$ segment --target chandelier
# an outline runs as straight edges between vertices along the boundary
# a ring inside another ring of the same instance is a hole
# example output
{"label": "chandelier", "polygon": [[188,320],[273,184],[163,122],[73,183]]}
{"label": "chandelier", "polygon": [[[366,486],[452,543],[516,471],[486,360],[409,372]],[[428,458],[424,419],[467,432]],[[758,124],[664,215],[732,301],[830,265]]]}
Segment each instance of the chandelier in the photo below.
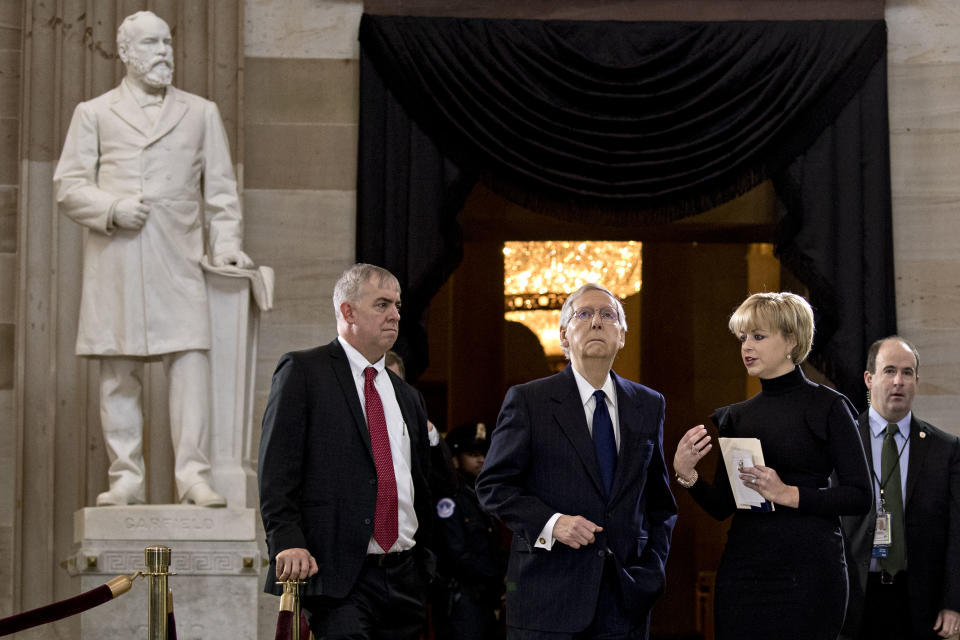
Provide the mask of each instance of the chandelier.
{"label": "chandelier", "polygon": [[558,330],[560,310],[568,295],[587,283],[599,283],[622,299],[641,290],[641,243],[635,241],[617,242],[593,241],[545,241],[541,242],[506,242],[504,246],[504,295],[505,319],[523,323],[536,334],[547,355],[558,356],[562,354]]}

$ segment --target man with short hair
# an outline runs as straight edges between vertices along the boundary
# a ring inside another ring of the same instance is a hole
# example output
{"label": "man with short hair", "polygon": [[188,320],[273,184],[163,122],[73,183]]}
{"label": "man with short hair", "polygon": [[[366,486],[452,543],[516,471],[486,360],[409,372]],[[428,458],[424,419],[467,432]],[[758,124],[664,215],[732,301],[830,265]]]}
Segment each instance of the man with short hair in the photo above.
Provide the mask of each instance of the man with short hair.
{"label": "man with short hair", "polygon": [[960,440],[921,420],[912,413],[912,403],[919,384],[919,356],[915,347],[898,335],[877,340],[869,349],[864,379],[869,392],[870,408],[859,416],[859,430],[867,456],[871,462],[877,508],[864,516],[842,517],[847,543],[850,594],[842,638],[862,640],[900,640],[957,636],[960,625]]}
{"label": "man with short hair", "polygon": [[398,337],[401,286],[389,271],[369,264],[356,264],[345,271],[336,282],[333,297],[338,337],[326,346],[284,354],[278,362],[263,420],[259,457],[260,506],[271,561],[265,585],[266,592],[280,594],[276,580],[307,579],[302,602],[315,637],[333,640],[341,638],[418,639],[425,621],[426,575],[432,572],[433,557],[429,549],[432,505],[427,484],[429,445],[426,414],[418,393],[385,366],[384,355]]}
{"label": "man with short hair", "polygon": [[226,500],[211,489],[208,450],[210,375],[207,352],[211,347],[208,301],[201,260],[206,252],[214,266],[252,267],[253,262],[242,250],[242,217],[227,139],[216,104],[171,86],[173,71],[172,38],[168,24],[150,11],[140,11],[125,18],[117,32],[117,51],[127,70],[120,86],[76,107],[53,180],[61,212],[90,230],[85,239],[80,314],[76,347],[77,355],[97,358],[100,363],[100,413],[109,466],[109,490],[97,495],[98,507],[146,502],[145,472],[142,448],[142,384],[145,361],[160,358],[168,376],[170,425],[174,451],[178,500],[208,507],[226,507]]}
{"label": "man with short hair", "polygon": [[503,521],[514,533],[507,574],[506,603],[509,639],[648,638],[650,609],[665,585],[665,568],[677,507],[670,489],[662,447],[665,402],[661,394],[616,375],[610,368],[625,339],[626,322],[621,302],[604,287],[589,283],[569,296],[561,310],[560,339],[571,365],[558,374],[510,388],[506,395],[476,489],[483,508]]}

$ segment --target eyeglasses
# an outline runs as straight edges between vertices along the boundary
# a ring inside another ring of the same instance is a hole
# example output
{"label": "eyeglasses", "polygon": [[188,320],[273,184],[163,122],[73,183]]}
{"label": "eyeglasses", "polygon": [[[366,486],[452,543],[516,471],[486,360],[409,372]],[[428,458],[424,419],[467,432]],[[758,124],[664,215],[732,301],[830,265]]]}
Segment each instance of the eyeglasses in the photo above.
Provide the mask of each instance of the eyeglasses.
{"label": "eyeglasses", "polygon": [[598,313],[602,324],[616,324],[620,321],[617,313],[613,308],[605,307],[595,310],[589,307],[585,307],[576,310],[573,315],[576,320],[582,322],[592,321]]}

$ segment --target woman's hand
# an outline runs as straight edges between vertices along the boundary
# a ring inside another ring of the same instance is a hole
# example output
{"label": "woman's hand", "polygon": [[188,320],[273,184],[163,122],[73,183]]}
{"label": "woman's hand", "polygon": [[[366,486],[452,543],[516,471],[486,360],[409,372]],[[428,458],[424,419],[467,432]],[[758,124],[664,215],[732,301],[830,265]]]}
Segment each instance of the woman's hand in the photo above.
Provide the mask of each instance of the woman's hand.
{"label": "woman's hand", "polygon": [[687,431],[679,442],[673,460],[673,466],[675,473],[686,480],[692,479],[696,465],[705,454],[711,450],[712,446],[711,439],[704,425],[700,424]]}
{"label": "woman's hand", "polygon": [[765,500],[788,507],[797,508],[799,501],[799,492],[797,487],[783,483],[774,469],[760,465],[750,467],[743,467],[740,471],[740,478],[746,486],[758,492]]}

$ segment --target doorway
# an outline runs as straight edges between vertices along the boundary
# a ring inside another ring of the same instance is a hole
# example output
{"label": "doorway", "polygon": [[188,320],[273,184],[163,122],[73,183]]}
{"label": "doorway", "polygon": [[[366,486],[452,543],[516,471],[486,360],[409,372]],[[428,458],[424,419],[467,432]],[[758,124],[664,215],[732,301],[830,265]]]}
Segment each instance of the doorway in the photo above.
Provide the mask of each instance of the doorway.
{"label": "doorway", "polygon": [[[805,288],[774,258],[772,245],[778,201],[769,181],[725,205],[673,223],[640,227],[594,225],[565,221],[524,209],[479,184],[472,190],[458,219],[463,230],[463,261],[431,301],[426,322],[431,362],[416,383],[426,398],[431,418],[442,430],[471,420],[494,424],[507,387],[552,373],[555,368],[532,332],[525,334],[505,320],[503,242],[560,240],[635,241],[642,243],[642,288],[624,300],[628,323],[627,343],[614,365],[618,373],[664,393],[667,405],[663,445],[669,466],[677,441],[690,426],[706,422],[715,408],[745,399],[758,391],[741,366],[737,343],[725,327],[728,316],[750,292],[788,289],[803,294]],[[709,518],[679,486],[673,485],[681,515],[676,526],[667,575],[667,590],[654,609],[652,631],[657,638],[712,638],[712,578],[724,544],[726,525]],[[716,455],[703,462],[702,472],[711,479],[716,465]]]}

